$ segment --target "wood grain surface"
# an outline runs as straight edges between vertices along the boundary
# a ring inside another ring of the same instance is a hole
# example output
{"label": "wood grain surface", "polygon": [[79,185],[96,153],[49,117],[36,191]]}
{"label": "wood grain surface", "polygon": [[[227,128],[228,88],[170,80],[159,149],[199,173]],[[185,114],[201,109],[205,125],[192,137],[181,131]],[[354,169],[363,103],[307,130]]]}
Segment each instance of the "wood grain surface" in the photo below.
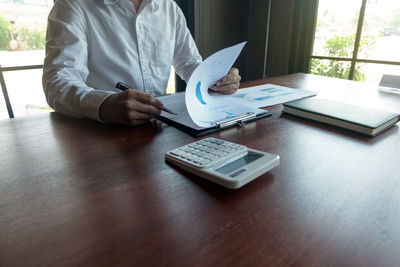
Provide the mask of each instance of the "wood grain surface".
{"label": "wood grain surface", "polygon": [[[55,113],[0,121],[0,266],[305,266],[398,266],[400,261],[400,143],[399,124],[374,138],[370,138],[329,126],[281,114],[282,105],[267,108],[273,113],[272,117],[209,135],[281,156],[280,165],[239,190],[229,190],[201,179],[166,163],[164,159],[165,152],[185,144],[199,140],[163,123],[156,121],[137,127],[107,125],[84,119],[69,118]],[[319,96],[393,111],[400,112],[400,95],[378,92],[375,86],[349,81],[302,74],[295,74],[265,80],[243,83],[242,86],[270,83],[318,91]]]}

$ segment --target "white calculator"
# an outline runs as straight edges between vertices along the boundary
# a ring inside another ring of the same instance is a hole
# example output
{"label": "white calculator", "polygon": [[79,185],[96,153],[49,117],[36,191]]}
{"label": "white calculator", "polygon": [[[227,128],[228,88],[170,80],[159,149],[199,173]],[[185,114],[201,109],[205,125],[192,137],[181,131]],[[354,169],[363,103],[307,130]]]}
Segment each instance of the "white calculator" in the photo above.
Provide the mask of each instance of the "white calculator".
{"label": "white calculator", "polygon": [[205,138],[180,147],[165,153],[166,160],[180,167],[185,170],[211,181],[228,188],[234,189],[239,188],[275,167],[279,165],[280,157],[276,155],[249,148],[245,146],[214,138]]}

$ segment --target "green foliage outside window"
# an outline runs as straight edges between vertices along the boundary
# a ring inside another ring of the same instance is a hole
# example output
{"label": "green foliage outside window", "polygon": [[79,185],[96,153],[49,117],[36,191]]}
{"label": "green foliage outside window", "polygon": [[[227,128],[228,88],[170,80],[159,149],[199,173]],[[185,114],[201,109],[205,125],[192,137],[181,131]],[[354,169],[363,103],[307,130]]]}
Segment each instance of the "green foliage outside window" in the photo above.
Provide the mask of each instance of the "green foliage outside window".
{"label": "green foliage outside window", "polygon": [[11,24],[0,15],[0,50],[8,50],[9,48],[9,44],[11,40],[10,25]]}
{"label": "green foliage outside window", "polygon": [[39,50],[44,49],[45,45],[45,35],[46,37],[45,29],[32,29],[20,26],[13,25],[1,16],[0,17],[0,50]]}
{"label": "green foliage outside window", "polygon": [[20,41],[24,42],[25,46],[25,50],[37,50],[44,49],[45,43],[45,30],[39,30],[33,29],[33,30],[25,28],[21,28],[17,30],[16,29],[15,34]]}
{"label": "green foliage outside window", "polygon": [[[328,60],[312,59],[311,66],[311,73],[319,75],[339,78],[348,79],[350,71],[349,62],[345,61],[333,60]],[[354,46],[355,35],[345,36],[339,36],[335,35],[335,36],[327,40],[324,47],[325,51],[324,55],[331,57],[335,57],[352,58],[353,54]],[[358,50],[359,55],[363,55],[363,57],[367,57],[368,53],[375,44],[377,39],[368,36],[364,36],[360,41],[359,52]],[[361,81],[365,81],[366,77],[364,68],[363,64],[356,64],[354,75],[354,80]]]}

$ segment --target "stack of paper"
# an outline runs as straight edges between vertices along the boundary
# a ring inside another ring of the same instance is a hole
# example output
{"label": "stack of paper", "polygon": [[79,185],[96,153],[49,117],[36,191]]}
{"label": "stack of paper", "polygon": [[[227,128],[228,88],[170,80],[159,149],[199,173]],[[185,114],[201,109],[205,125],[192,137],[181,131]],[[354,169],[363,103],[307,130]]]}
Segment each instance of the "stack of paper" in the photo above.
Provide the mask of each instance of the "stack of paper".
{"label": "stack of paper", "polygon": [[234,95],[209,94],[208,90],[227,74],[236,60],[246,43],[245,42],[226,48],[215,53],[202,62],[196,69],[191,76],[188,82],[185,93],[180,93],[172,95],[159,97],[166,107],[173,109],[178,115],[172,115],[163,111],[159,119],[166,122],[191,134],[197,136],[223,128],[222,125],[226,125],[231,121],[240,123],[247,122],[261,118],[267,117],[271,115],[268,111],[260,108],[314,95],[316,94],[310,91],[290,88],[270,84],[247,88],[238,90]]}

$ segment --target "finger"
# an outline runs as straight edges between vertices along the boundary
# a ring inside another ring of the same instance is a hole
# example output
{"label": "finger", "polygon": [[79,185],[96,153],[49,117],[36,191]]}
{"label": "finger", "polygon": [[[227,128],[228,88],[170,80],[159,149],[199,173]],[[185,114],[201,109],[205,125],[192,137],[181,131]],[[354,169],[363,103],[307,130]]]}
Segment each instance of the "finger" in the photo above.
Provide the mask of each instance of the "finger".
{"label": "finger", "polygon": [[228,95],[236,93],[237,90],[235,89],[231,90],[230,90],[218,92],[220,94]]}
{"label": "finger", "polygon": [[228,74],[230,74],[234,76],[238,76],[239,74],[239,70],[238,69],[233,67],[234,68],[231,68]]}
{"label": "finger", "polygon": [[163,107],[163,103],[155,97],[149,94],[142,92],[139,91],[138,97],[138,101],[142,102],[142,103],[151,105],[156,107],[159,108]]}
{"label": "finger", "polygon": [[143,113],[135,111],[130,111],[128,115],[128,121],[133,122],[131,121],[138,120],[149,120],[155,117],[155,115],[146,113]]}
{"label": "finger", "polygon": [[233,83],[229,83],[218,85],[220,86],[214,85],[210,88],[210,89],[217,92],[220,90],[224,90],[225,88],[232,87],[238,87],[240,86],[240,82],[231,82]]}
{"label": "finger", "polygon": [[222,90],[228,90],[231,88],[225,89],[227,87],[236,87],[237,90],[240,86],[240,79],[237,81],[236,81],[229,83],[222,84],[218,85],[214,85],[210,88],[212,91],[219,92]]}
{"label": "finger", "polygon": [[[157,115],[160,115],[161,111],[160,109],[152,105],[146,104],[139,101],[137,101],[133,103],[131,111],[142,114],[150,115],[150,117],[151,118]],[[144,119],[149,118],[148,116],[144,116],[146,117],[137,117],[140,119]]]}
{"label": "finger", "polygon": [[219,93],[223,93],[228,92],[232,93],[236,92],[239,87],[240,83],[238,82],[235,83],[227,84],[226,85],[216,86],[216,89],[212,89]]}
{"label": "finger", "polygon": [[226,76],[224,76],[221,80],[217,81],[216,85],[218,86],[221,85],[233,83],[240,82],[241,78],[239,74],[239,73],[238,69],[234,68],[232,68]]}
{"label": "finger", "polygon": [[226,76],[226,77],[216,83],[217,87],[218,86],[229,84],[240,82],[241,78],[241,76],[237,76],[233,77]]}
{"label": "finger", "polygon": [[155,107],[160,108],[163,106],[162,102],[160,101],[155,97],[147,93],[137,90],[127,90],[127,97],[132,98],[142,103],[155,106]]}

